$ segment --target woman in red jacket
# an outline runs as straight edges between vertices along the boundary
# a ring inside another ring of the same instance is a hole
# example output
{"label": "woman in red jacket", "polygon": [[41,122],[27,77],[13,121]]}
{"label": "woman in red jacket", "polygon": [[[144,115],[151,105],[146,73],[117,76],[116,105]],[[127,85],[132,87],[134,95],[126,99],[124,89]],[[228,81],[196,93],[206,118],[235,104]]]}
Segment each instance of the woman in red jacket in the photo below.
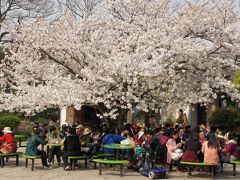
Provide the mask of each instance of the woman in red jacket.
{"label": "woman in red jacket", "polygon": [[231,133],[227,133],[225,136],[226,144],[224,148],[223,150],[222,148],[222,155],[223,153],[222,160],[223,162],[227,162],[233,160],[237,160],[239,157],[239,155],[237,147],[237,141],[235,139],[233,134]]}
{"label": "woman in red jacket", "polygon": [[15,152],[17,151],[17,143],[13,135],[12,134],[11,128],[9,127],[5,127],[3,131],[1,131],[5,134],[1,137],[0,138],[0,142],[2,145],[0,147],[0,153],[5,153],[3,154]]}

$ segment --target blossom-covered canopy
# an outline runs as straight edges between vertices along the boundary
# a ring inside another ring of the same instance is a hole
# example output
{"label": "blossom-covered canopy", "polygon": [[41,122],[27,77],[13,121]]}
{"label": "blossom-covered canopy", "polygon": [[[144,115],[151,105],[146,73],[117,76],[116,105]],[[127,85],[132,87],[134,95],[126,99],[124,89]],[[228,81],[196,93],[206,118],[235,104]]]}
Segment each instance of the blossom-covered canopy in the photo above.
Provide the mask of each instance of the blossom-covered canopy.
{"label": "blossom-covered canopy", "polygon": [[29,113],[42,110],[49,107],[57,106],[61,107],[70,106],[80,109],[82,105],[87,104],[101,107],[102,116],[108,116],[114,119],[118,117],[120,111],[135,108],[145,111],[157,109],[167,104],[176,103],[182,104],[199,103],[207,104],[217,98],[217,93],[226,93],[234,99],[240,99],[239,93],[231,82],[235,71],[239,69],[240,53],[240,40],[239,15],[237,6],[238,1],[218,0],[187,1],[177,4],[169,0],[104,0],[99,8],[102,8],[101,12],[82,19],[78,19],[68,14],[56,22],[50,24],[38,22],[31,25],[22,26],[20,32],[15,34],[16,42],[7,52],[7,56],[0,64],[1,91],[0,98],[0,109],[14,110]]}

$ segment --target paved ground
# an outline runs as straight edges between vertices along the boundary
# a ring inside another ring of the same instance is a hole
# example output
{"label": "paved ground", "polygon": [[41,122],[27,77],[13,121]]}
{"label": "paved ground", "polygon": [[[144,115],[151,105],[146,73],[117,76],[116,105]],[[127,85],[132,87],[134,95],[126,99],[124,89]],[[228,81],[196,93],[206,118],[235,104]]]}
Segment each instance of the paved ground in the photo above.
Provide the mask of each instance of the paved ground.
{"label": "paved ground", "polygon": [[[6,166],[2,169],[0,169],[0,180],[81,180],[79,179],[86,180],[126,180],[128,179],[145,180],[149,179],[140,175],[136,172],[125,170],[123,178],[119,176],[119,171],[115,168],[110,169],[110,167],[104,168],[102,177],[98,175],[98,170],[94,170],[91,165],[86,171],[84,168],[77,169],[74,171],[64,171],[62,167],[55,167],[55,166],[51,169],[44,169],[41,165],[40,160],[36,160],[36,167],[35,171],[31,171],[30,166],[27,170],[24,166],[24,159],[20,157],[20,164],[16,168],[14,159],[10,159],[10,161],[6,163]],[[240,179],[240,166],[237,170],[238,173],[236,178],[232,176],[232,166],[227,165],[224,169],[224,173],[217,174],[216,179],[220,179],[224,180],[231,179]],[[210,174],[206,172],[194,172],[192,177],[189,179],[199,180],[210,179]],[[168,179],[175,180],[187,179],[187,173],[182,173],[172,172],[168,174]],[[22,147],[19,151],[25,151]]]}

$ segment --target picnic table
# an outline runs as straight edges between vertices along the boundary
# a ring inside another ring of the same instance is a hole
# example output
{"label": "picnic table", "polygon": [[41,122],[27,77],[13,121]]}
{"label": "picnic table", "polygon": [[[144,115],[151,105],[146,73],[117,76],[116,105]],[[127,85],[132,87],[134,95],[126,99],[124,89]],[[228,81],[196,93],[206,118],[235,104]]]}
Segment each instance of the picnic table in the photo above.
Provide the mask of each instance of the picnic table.
{"label": "picnic table", "polygon": [[21,143],[23,139],[27,139],[29,137],[27,135],[21,134],[16,134],[18,135],[14,135],[14,138],[19,141],[19,147],[25,147],[27,146],[22,146]]}
{"label": "picnic table", "polygon": [[61,147],[65,145],[62,143],[48,143],[47,145],[46,143],[47,151],[47,155],[49,158],[49,151],[50,147]]}
{"label": "picnic table", "polygon": [[210,169],[211,177],[214,178],[215,178],[215,167],[219,166],[219,164],[213,164],[202,162],[190,162],[180,161],[180,164],[185,165],[189,166],[188,167],[188,177],[192,176],[191,175],[191,168],[195,166],[206,167],[208,167]]}
{"label": "picnic table", "polygon": [[233,176],[236,176],[236,165],[240,165],[240,160],[234,160],[229,162],[233,165]]}
{"label": "picnic table", "polygon": [[115,159],[118,160],[120,159],[120,150],[128,150],[133,149],[137,146],[133,145],[129,145],[115,144],[110,144],[102,146],[105,148],[112,149],[113,149],[115,153]]}

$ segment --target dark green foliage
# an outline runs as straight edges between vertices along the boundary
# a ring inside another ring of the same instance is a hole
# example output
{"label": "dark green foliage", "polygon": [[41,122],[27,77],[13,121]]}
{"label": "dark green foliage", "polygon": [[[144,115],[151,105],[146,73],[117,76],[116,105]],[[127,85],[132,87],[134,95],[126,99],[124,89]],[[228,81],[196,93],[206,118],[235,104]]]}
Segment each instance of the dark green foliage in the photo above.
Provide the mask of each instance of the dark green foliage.
{"label": "dark green foliage", "polygon": [[18,115],[11,114],[5,113],[4,114],[0,114],[0,128],[3,129],[5,127],[11,127],[12,131],[14,132],[16,131],[18,126],[20,123],[20,119]]}
{"label": "dark green foliage", "polygon": [[59,119],[59,113],[60,113],[58,108],[51,108],[47,109],[41,112],[36,114],[36,115],[31,117],[31,121],[41,123],[45,123],[49,121],[50,119],[54,120]]}
{"label": "dark green foliage", "polygon": [[240,110],[235,108],[223,108],[216,110],[209,119],[210,126],[213,126],[218,127],[223,131],[232,131],[238,127],[240,126]]}

